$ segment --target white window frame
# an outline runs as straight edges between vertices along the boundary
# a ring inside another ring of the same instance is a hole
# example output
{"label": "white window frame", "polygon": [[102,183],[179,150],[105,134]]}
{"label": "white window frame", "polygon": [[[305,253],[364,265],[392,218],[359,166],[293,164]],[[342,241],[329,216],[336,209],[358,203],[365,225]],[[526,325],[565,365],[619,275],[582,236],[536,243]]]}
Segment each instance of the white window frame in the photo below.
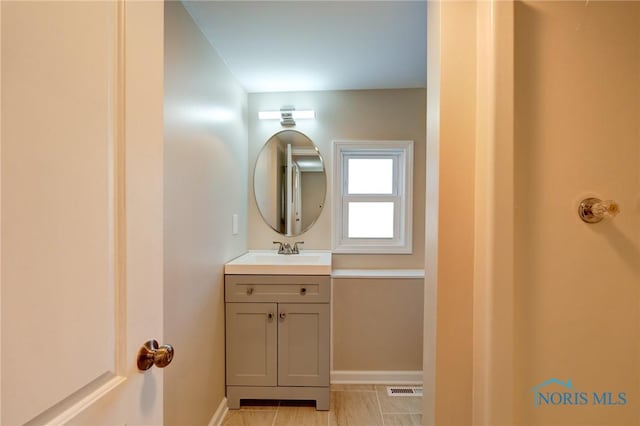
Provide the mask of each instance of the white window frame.
{"label": "white window frame", "polygon": [[[333,246],[333,253],[358,254],[412,254],[412,206],[413,184],[413,141],[373,140],[334,140],[333,145],[333,180],[332,184],[333,202],[333,218],[332,222]],[[349,201],[373,202],[377,201],[394,202],[394,238],[348,238],[348,205]],[[347,194],[348,158],[394,158],[394,190],[392,194],[355,194],[351,195]]]}

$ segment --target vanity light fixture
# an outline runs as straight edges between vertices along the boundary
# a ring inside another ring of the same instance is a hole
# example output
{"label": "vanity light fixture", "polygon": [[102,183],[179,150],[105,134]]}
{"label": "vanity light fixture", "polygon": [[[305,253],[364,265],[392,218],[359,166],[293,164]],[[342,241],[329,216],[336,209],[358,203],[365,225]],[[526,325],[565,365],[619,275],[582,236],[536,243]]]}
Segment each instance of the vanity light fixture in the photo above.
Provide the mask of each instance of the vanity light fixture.
{"label": "vanity light fixture", "polygon": [[296,110],[290,107],[285,107],[277,111],[260,111],[258,114],[258,119],[262,120],[275,119],[280,119],[283,126],[295,126],[295,119],[315,119],[315,110]]}

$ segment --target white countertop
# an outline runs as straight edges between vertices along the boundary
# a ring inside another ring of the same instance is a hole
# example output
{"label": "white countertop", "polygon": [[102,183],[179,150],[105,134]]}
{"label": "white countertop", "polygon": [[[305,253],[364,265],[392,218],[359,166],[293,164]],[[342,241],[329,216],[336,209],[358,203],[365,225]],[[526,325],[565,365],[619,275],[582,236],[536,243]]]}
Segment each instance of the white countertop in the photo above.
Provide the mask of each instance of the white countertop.
{"label": "white countertop", "polygon": [[276,250],[252,250],[247,253],[225,264],[225,274],[238,275],[273,275],[277,274],[294,275],[331,275],[332,270],[331,259],[331,251],[309,251],[305,250],[297,254],[286,255],[278,254]]}

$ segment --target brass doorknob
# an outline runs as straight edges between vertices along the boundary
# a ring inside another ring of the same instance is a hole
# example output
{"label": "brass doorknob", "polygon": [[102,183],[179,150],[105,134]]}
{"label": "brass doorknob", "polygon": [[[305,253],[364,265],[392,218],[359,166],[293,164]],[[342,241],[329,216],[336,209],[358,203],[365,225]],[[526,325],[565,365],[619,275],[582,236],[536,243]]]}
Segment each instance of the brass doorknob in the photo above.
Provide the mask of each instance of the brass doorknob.
{"label": "brass doorknob", "polygon": [[579,216],[584,222],[592,224],[600,222],[605,218],[614,218],[620,211],[620,207],[617,202],[610,200],[603,201],[597,198],[591,197],[583,200],[579,206]]}
{"label": "brass doorknob", "polygon": [[137,365],[140,370],[147,370],[154,365],[159,368],[163,368],[170,364],[174,356],[174,350],[172,346],[167,344],[160,347],[156,340],[149,340],[139,349],[137,360]]}

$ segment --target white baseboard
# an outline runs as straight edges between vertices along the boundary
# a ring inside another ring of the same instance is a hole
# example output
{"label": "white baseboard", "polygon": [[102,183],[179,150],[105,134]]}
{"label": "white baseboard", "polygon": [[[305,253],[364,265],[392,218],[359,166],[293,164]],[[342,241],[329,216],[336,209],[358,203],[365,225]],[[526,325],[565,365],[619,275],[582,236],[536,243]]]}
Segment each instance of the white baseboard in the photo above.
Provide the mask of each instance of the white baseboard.
{"label": "white baseboard", "polygon": [[227,397],[224,397],[216,410],[208,424],[208,426],[218,426],[222,425],[224,418],[228,411],[227,401]]}
{"label": "white baseboard", "polygon": [[333,384],[391,384],[422,385],[423,381],[423,371],[371,371],[367,370],[363,371],[337,370],[331,372],[331,377],[330,382]]}

